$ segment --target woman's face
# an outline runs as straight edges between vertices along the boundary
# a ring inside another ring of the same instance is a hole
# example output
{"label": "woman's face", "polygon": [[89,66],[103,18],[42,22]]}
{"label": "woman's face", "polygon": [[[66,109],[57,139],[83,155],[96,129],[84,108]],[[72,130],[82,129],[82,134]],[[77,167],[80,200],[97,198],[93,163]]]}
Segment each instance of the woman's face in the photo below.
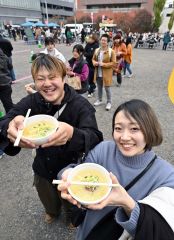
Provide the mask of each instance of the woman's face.
{"label": "woman's face", "polygon": [[119,149],[122,153],[124,155],[129,157],[141,154],[146,150],[144,150],[146,145],[145,139],[143,133],[140,128],[138,124],[135,119],[130,116],[130,119],[126,117],[124,111],[119,111],[121,112],[118,112],[115,118],[115,123],[114,128],[113,137]]}
{"label": "woman's face", "polygon": [[81,56],[80,55],[77,50],[78,49],[74,49],[73,52],[73,56],[76,60],[77,59]]}

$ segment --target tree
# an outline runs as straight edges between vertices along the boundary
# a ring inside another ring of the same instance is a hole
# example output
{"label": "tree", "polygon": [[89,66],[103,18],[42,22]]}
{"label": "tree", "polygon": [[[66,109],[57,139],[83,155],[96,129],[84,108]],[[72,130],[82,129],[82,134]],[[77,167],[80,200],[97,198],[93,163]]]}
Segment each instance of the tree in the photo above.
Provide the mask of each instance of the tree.
{"label": "tree", "polygon": [[152,30],[152,17],[151,13],[144,9],[137,11],[133,19],[131,29],[132,32],[140,32],[138,33],[148,32]]}
{"label": "tree", "polygon": [[82,23],[89,22],[91,23],[92,21],[90,16],[88,15],[84,15],[78,19],[77,20],[78,23]]}
{"label": "tree", "polygon": [[154,30],[157,30],[157,32],[162,22],[162,18],[161,14],[163,10],[164,6],[166,2],[166,0],[155,0],[153,8],[154,12],[154,19],[153,24]]}
{"label": "tree", "polygon": [[168,29],[171,30],[173,26],[174,22],[174,9],[173,12],[171,14],[170,19],[168,25]]}

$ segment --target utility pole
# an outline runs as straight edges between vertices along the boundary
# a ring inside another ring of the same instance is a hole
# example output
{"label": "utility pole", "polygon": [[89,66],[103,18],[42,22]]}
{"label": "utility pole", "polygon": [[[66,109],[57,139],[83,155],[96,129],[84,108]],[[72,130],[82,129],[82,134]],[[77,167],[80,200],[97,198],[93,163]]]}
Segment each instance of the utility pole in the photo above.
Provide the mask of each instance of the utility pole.
{"label": "utility pole", "polygon": [[77,38],[76,27],[77,21],[76,16],[77,4],[77,0],[74,0],[74,16],[75,30],[75,34],[74,32],[75,36],[75,42]]}
{"label": "utility pole", "polygon": [[49,22],[48,19],[48,13],[47,4],[47,0],[45,0],[45,4],[46,14],[47,21],[46,19],[48,25]]}

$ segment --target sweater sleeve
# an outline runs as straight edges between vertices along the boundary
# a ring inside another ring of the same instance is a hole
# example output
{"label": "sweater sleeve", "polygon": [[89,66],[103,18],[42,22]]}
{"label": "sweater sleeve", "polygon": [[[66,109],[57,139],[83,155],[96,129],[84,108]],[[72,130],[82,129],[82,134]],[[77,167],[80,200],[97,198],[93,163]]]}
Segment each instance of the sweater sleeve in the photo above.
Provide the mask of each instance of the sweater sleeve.
{"label": "sweater sleeve", "polygon": [[123,208],[119,207],[117,211],[116,212],[115,216],[116,222],[120,225],[126,230],[128,231],[131,236],[135,236],[137,224],[139,217],[140,213],[140,209],[138,204],[136,203],[135,207],[134,208],[131,213],[130,217],[128,219],[128,217],[125,212]]}

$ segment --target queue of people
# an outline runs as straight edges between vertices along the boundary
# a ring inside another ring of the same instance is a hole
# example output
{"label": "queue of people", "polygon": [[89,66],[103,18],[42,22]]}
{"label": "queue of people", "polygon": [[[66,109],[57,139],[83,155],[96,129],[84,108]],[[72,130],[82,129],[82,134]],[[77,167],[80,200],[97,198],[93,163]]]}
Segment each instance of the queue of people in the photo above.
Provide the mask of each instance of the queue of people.
{"label": "queue of people", "polygon": [[[115,36],[113,47],[109,48],[109,38],[108,34],[102,34],[99,43],[95,35],[90,36],[89,44],[84,48],[81,44],[74,45],[71,59],[67,61],[64,57],[55,47],[55,43],[51,37],[45,38],[45,50],[34,56],[31,68],[34,84],[31,88],[36,88],[28,95],[15,105],[8,108],[4,117],[0,119],[0,149],[8,155],[13,156],[19,154],[22,148],[35,149],[36,153],[33,161],[34,185],[45,211],[44,221],[50,224],[58,217],[64,207],[68,226],[73,218],[73,210],[78,206],[83,215],[78,222],[76,240],[112,240],[116,239],[155,240],[173,240],[174,223],[173,218],[174,202],[174,167],[155,153],[152,148],[161,144],[163,139],[160,124],[152,108],[143,100],[135,99],[125,102],[116,108],[112,121],[112,134],[113,140],[104,142],[102,133],[98,128],[94,107],[82,96],[86,92],[91,95],[94,91],[96,82],[97,88],[97,100],[94,104],[95,107],[102,105],[103,87],[105,88],[107,100],[106,111],[111,109],[111,86],[113,78],[113,73],[117,74],[117,82],[121,85],[121,70],[128,71],[130,77],[132,74],[130,66],[132,62],[132,52],[131,39],[127,39],[126,44],[122,41],[120,33]],[[69,185],[67,178],[73,168],[82,162],[96,163],[106,168],[109,172],[113,184],[118,184],[118,188],[113,188],[108,197],[98,204],[83,206],[77,202],[67,191]],[[28,108],[32,109],[30,116],[38,114],[47,114],[55,117],[59,122],[59,128],[50,138],[48,142],[40,146],[21,138],[18,148],[13,145],[19,129],[23,128],[23,122]],[[77,91],[66,83],[66,75],[70,77],[79,76],[82,86],[82,91]],[[1,51],[1,62],[4,57],[4,62],[0,66],[5,69],[8,77],[6,82],[9,87],[11,82],[9,75],[11,68],[8,57]],[[52,184],[52,180],[58,178],[64,181],[57,187]],[[90,88],[87,87],[90,74]]]}

